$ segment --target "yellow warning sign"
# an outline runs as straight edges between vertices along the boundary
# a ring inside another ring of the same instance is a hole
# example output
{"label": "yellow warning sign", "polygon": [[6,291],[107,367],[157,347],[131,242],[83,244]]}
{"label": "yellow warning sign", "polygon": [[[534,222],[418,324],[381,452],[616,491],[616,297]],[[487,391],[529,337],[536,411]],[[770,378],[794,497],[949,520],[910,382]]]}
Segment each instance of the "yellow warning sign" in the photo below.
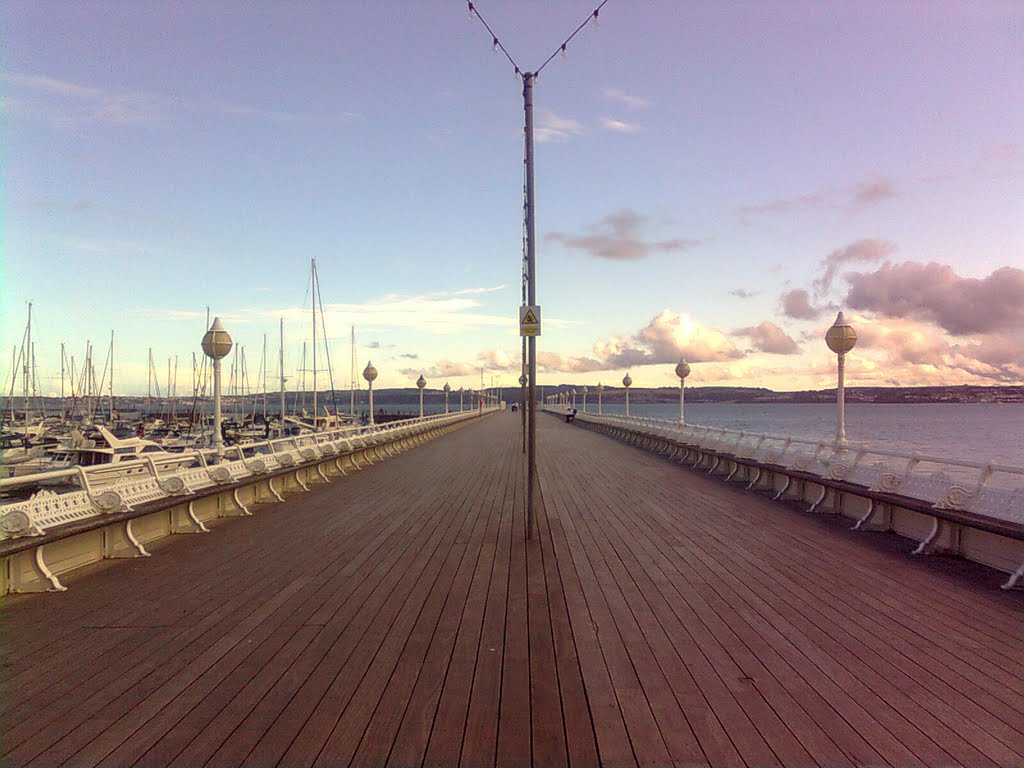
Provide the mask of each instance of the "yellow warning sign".
{"label": "yellow warning sign", "polygon": [[541,335],[541,314],[539,305],[520,306],[520,336],[537,336]]}

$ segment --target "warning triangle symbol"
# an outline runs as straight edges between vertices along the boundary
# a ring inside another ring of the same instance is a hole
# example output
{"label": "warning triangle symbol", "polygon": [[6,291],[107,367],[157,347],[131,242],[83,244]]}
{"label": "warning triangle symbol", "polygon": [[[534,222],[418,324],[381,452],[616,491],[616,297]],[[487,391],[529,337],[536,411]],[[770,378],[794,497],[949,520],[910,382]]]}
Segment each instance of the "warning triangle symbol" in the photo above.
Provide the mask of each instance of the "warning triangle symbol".
{"label": "warning triangle symbol", "polygon": [[537,324],[538,322],[537,318],[532,309],[528,309],[524,315],[522,321],[523,324]]}

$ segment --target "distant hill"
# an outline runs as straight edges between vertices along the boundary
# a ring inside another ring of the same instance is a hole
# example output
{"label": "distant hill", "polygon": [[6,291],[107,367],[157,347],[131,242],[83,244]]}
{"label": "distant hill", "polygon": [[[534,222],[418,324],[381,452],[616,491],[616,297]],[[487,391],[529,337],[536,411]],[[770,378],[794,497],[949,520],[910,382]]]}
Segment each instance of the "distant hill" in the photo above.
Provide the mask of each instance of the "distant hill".
{"label": "distant hill", "polygon": [[[930,386],[926,387],[846,387],[846,402],[887,403],[977,403],[981,402],[1024,403],[1024,386]],[[767,402],[802,403],[836,402],[836,389],[778,392],[764,388],[736,387],[686,387],[686,402],[725,403],[763,403]],[[630,387],[630,403],[678,403],[679,391],[676,387],[650,388]],[[563,384],[556,387],[544,387],[545,396],[577,389],[577,403],[581,400],[582,385]],[[624,388],[605,389],[603,396],[604,402],[615,403],[624,401]],[[587,398],[596,400],[596,391],[591,387]]]}

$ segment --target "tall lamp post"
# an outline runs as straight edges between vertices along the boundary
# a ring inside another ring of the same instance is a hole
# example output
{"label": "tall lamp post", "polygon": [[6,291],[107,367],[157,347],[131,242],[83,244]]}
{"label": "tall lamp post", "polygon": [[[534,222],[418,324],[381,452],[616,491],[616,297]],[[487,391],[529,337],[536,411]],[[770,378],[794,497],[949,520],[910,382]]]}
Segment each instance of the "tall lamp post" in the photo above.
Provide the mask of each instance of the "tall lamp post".
{"label": "tall lamp post", "polygon": [[427,383],[422,373],[417,380],[416,385],[419,389],[419,417],[423,418],[424,414],[423,395],[423,391]]}
{"label": "tall lamp post", "polygon": [[681,427],[685,425],[684,404],[685,380],[690,373],[691,369],[685,358],[681,356],[679,362],[675,368],[675,372],[680,381],[680,411],[679,424]]}
{"label": "tall lamp post", "polygon": [[582,404],[582,409],[585,414],[586,412],[586,400],[588,392],[588,389],[585,385],[582,389],[582,395],[583,399]]}
{"label": "tall lamp post", "polygon": [[837,401],[838,409],[836,443],[841,446],[846,445],[845,416],[845,355],[854,348],[857,340],[857,335],[853,327],[846,323],[843,312],[839,311],[835,323],[826,331],[825,340],[830,350],[836,353],[838,362]]}
{"label": "tall lamp post", "polygon": [[603,385],[599,382],[597,386],[598,400],[598,415],[603,415],[602,400],[603,389]]}
{"label": "tall lamp post", "polygon": [[464,388],[460,386],[459,390],[460,402],[460,412],[464,410]]}
{"label": "tall lamp post", "polygon": [[369,425],[373,426],[375,422],[374,417],[373,388],[373,381],[378,377],[378,372],[376,368],[372,366],[372,362],[368,361],[362,375],[368,383],[369,389]]}
{"label": "tall lamp post", "polygon": [[632,384],[632,380],[628,372],[624,377],[622,381],[623,384],[626,389],[625,398],[625,416],[629,417],[630,413],[629,406],[629,388]]}
{"label": "tall lamp post", "polygon": [[202,339],[202,348],[205,354],[212,360],[214,375],[214,419],[212,444],[215,450],[216,460],[220,461],[224,454],[224,446],[222,432],[222,400],[221,377],[221,360],[228,355],[232,347],[232,339],[223,326],[219,317],[215,317],[211,326]]}
{"label": "tall lamp post", "polygon": [[576,407],[576,398],[577,392],[575,388],[574,387],[571,391],[572,401],[572,408],[575,409]]}
{"label": "tall lamp post", "polygon": [[445,414],[447,415],[449,412],[449,395],[451,391],[450,385],[446,382],[443,388],[445,399]]}

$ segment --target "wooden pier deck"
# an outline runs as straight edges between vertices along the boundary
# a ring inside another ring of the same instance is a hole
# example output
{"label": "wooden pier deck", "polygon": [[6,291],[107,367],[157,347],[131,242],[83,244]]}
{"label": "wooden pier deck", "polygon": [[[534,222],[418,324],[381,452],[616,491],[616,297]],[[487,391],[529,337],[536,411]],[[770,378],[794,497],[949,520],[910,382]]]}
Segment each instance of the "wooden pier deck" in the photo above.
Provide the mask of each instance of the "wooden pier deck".
{"label": "wooden pier deck", "polygon": [[153,547],[152,558],[100,564],[65,579],[67,593],[8,597],[3,602],[0,766],[596,766],[1024,766],[1024,597],[993,588],[998,579],[966,563],[912,558],[894,537],[850,532],[848,522],[797,511],[550,417],[539,416],[539,475],[544,506],[535,540],[525,543],[519,415],[498,414],[410,452],[215,528],[211,534],[172,537]]}

